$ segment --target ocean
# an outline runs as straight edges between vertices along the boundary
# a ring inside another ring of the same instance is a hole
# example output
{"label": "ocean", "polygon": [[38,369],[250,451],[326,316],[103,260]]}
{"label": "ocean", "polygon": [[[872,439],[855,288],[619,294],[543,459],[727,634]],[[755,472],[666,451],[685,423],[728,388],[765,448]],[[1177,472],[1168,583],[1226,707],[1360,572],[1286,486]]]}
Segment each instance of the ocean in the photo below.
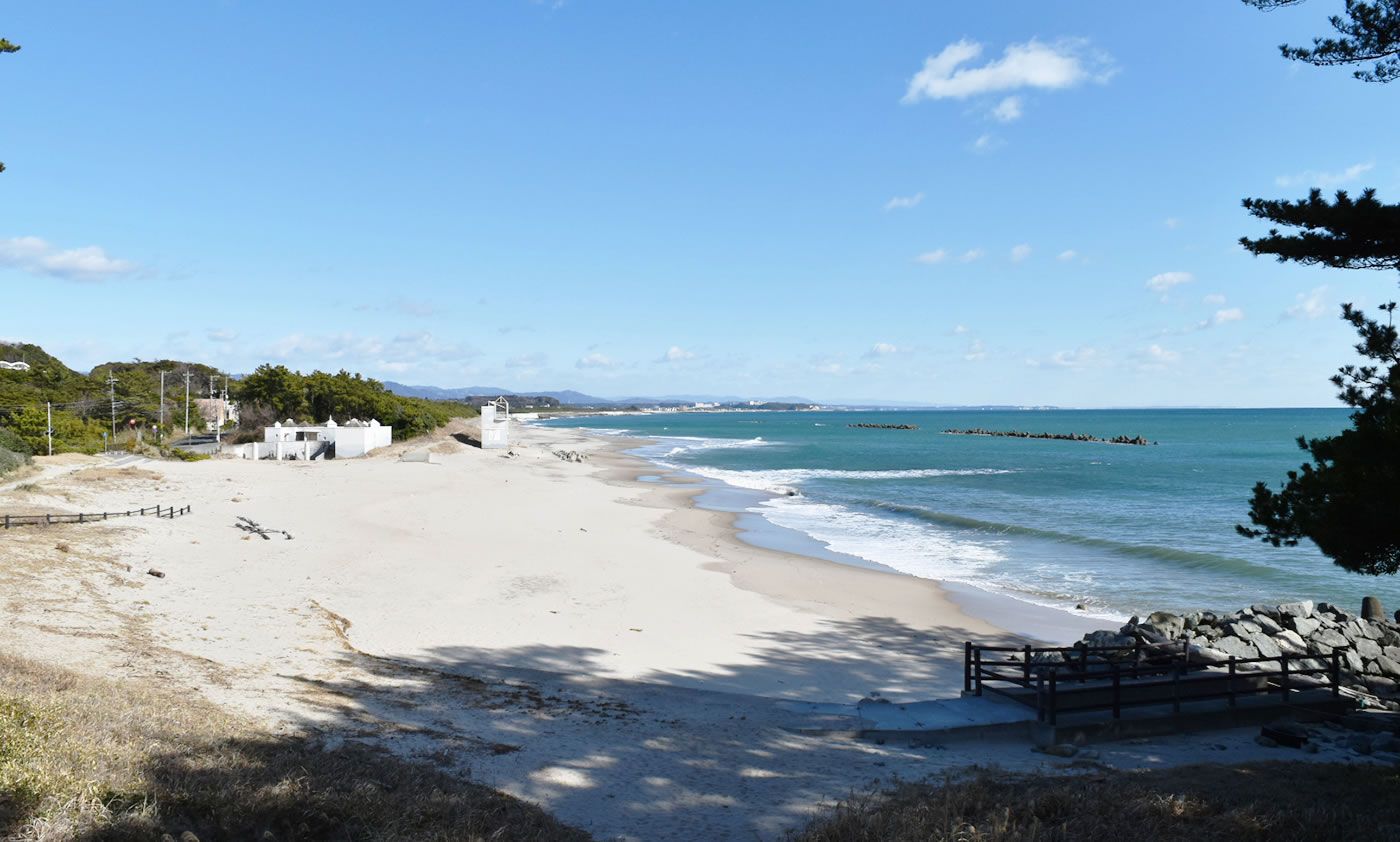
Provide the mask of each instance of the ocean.
{"label": "ocean", "polygon": [[[1311,599],[1358,610],[1363,595],[1379,595],[1388,612],[1400,607],[1400,581],[1359,575],[1338,568],[1310,544],[1277,548],[1236,535],[1234,525],[1247,522],[1252,486],[1261,479],[1275,488],[1306,459],[1295,439],[1335,434],[1347,426],[1349,409],[1234,409],[809,412],[703,412],[548,419],[543,425],[588,428],[604,434],[644,437],[655,443],[630,451],[658,465],[653,482],[677,473],[700,479],[707,488],[698,504],[739,513],[743,539],[755,543],[987,590],[1039,605],[1115,620],[1156,611],[1234,610],[1245,605]],[[1151,445],[951,435],[942,430],[971,428],[1146,438]],[[851,427],[858,423],[917,426],[912,430]]]}

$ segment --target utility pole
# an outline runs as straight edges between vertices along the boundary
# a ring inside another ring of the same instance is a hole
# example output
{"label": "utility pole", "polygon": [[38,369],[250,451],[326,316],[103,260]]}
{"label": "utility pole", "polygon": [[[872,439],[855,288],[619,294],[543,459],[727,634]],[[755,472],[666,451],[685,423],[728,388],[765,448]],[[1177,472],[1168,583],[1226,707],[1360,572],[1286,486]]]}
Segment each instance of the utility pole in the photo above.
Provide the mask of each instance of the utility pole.
{"label": "utility pole", "polygon": [[164,379],[166,372],[162,370],[159,374],[160,376],[160,391],[159,428],[163,430],[165,426],[165,422],[164,417],[165,413],[164,392]]}
{"label": "utility pole", "polygon": [[216,402],[217,400],[215,389],[215,376],[211,374],[209,388],[211,405],[215,416],[214,420],[216,436],[216,451],[218,443],[221,443],[220,435],[220,431],[222,419],[222,410]]}
{"label": "utility pole", "polygon": [[48,442],[48,455],[52,457],[52,439],[53,433],[52,420],[51,403],[46,402],[47,424],[46,431]]}
{"label": "utility pole", "polygon": [[109,386],[109,392],[111,408],[111,420],[112,440],[114,446],[115,444],[115,401],[114,386],[117,381],[109,368],[109,376],[106,381]]}
{"label": "utility pole", "polygon": [[191,374],[187,368],[185,375],[186,394],[185,407],[185,436],[187,440],[189,436],[189,410],[190,380]]}

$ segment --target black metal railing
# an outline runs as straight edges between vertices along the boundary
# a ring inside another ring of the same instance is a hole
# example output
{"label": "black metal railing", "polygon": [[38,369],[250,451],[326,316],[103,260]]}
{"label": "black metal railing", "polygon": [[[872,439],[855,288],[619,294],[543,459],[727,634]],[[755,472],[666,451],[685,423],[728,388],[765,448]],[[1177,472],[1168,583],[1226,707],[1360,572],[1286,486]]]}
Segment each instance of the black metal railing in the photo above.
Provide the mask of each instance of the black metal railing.
{"label": "black metal railing", "polygon": [[[1274,657],[1240,658],[1230,655],[1226,661],[1192,660],[1189,646],[1184,642],[1113,647],[1000,647],[965,644],[964,689],[980,697],[986,689],[1035,707],[1039,720],[1055,724],[1060,713],[1111,709],[1114,719],[1120,718],[1123,707],[1171,704],[1175,714],[1180,712],[1182,703],[1224,698],[1233,709],[1241,696],[1281,694],[1286,705],[1294,691],[1327,687],[1334,698],[1340,695],[1340,651],[1328,655],[1284,654]],[[1311,677],[1325,671],[1326,681]],[[1315,668],[1318,661],[1326,663],[1326,670]]]}

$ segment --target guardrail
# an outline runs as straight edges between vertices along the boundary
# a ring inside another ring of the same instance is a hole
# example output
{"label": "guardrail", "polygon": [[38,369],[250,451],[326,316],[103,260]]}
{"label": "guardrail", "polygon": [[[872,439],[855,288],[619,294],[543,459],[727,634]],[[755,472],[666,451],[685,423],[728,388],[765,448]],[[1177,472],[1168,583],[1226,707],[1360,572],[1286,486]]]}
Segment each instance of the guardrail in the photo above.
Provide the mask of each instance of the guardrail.
{"label": "guardrail", "polygon": [[[1327,687],[1334,698],[1340,695],[1340,652],[1324,656],[1310,654],[1252,658],[1229,657],[1225,662],[1193,660],[1184,640],[1180,643],[1115,647],[991,647],[965,643],[964,690],[980,697],[986,689],[1036,708],[1038,720],[1054,725],[1060,713],[1111,709],[1114,719],[1121,718],[1121,708],[1172,703],[1173,713],[1180,713],[1182,702],[1225,698],[1232,709],[1240,696],[1280,694],[1287,705],[1292,692]],[[1004,653],[1000,660],[985,660],[986,653]],[[1315,669],[1318,661],[1326,663],[1326,670]],[[1325,681],[1311,676],[1325,671]],[[1115,658],[1127,658],[1131,652],[1131,664]]]}
{"label": "guardrail", "polygon": [[0,522],[5,529],[25,525],[49,525],[65,523],[84,523],[109,520],[109,518],[153,515],[170,519],[188,514],[193,510],[189,504],[181,508],[158,506],[120,512],[82,513],[67,513],[32,515],[16,515],[6,514],[0,515]]}

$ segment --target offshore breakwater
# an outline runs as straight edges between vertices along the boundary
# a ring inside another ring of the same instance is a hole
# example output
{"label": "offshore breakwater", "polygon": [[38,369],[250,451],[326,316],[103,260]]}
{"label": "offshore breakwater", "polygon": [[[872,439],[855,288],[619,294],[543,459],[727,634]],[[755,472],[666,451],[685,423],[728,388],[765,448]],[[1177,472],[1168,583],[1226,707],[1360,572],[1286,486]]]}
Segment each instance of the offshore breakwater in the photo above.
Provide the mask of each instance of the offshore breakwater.
{"label": "offshore breakwater", "polygon": [[1156,445],[1158,442],[1150,442],[1140,435],[1132,437],[1126,436],[1116,436],[1109,438],[1102,438],[1080,433],[1032,433],[1013,430],[1009,431],[994,431],[977,428],[964,430],[950,429],[943,430],[943,434],[956,435],[969,435],[1065,441],[1094,442],[1144,446],[1150,444]]}

